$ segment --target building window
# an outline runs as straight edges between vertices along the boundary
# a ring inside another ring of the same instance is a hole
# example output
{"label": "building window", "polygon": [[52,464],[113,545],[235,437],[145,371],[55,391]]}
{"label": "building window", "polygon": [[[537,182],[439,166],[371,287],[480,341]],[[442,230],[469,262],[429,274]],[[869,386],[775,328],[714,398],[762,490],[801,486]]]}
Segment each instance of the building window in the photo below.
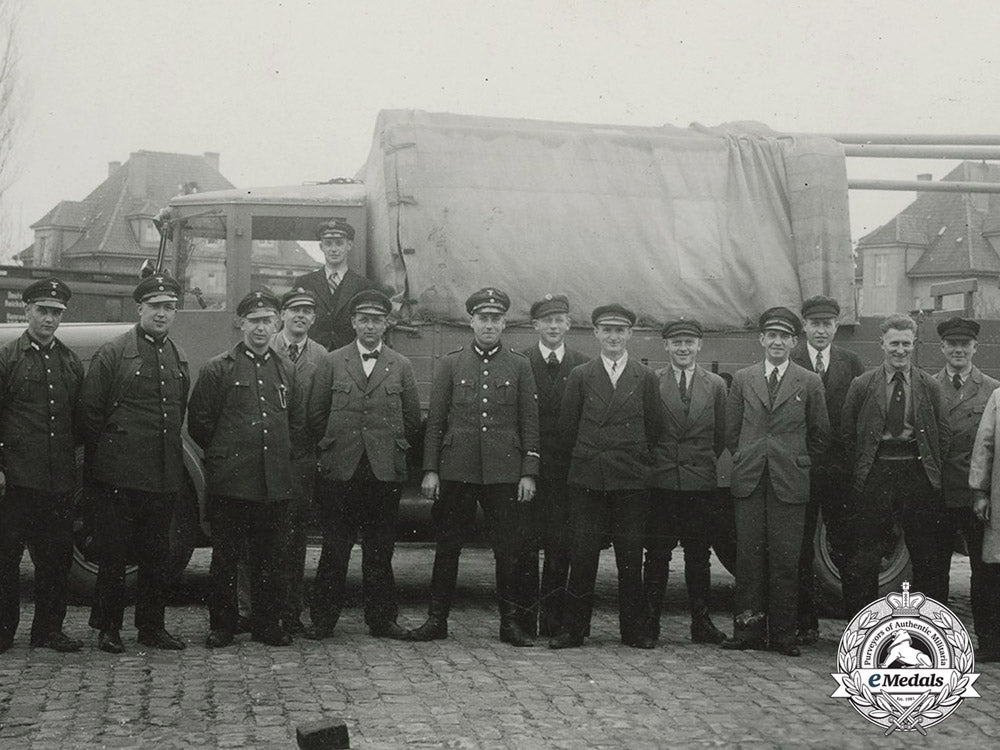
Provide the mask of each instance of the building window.
{"label": "building window", "polygon": [[141,230],[142,234],[141,239],[141,244],[158,244],[160,239],[160,234],[151,220],[143,219],[141,222]]}
{"label": "building window", "polygon": [[873,280],[873,286],[878,287],[886,287],[888,284],[888,258],[884,255],[874,256],[873,263],[874,267]]}

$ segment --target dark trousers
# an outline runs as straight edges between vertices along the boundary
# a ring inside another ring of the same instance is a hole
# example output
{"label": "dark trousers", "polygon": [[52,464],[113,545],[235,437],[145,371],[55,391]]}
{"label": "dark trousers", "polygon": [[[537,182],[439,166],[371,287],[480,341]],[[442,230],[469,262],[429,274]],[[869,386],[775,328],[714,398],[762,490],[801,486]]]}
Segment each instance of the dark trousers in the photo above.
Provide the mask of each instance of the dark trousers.
{"label": "dark trousers", "polygon": [[[974,515],[970,508],[947,508],[946,513],[949,525],[948,535],[952,537],[955,531],[960,531],[965,538],[968,552],[971,571],[971,609],[974,627],[980,647],[1000,650],[1000,564],[984,562],[982,557],[984,526]],[[944,572],[948,584],[950,577],[950,570]],[[943,600],[942,604],[948,604],[947,600]]]}
{"label": "dark trousers", "polygon": [[572,485],[569,489],[571,496],[572,552],[563,627],[570,635],[580,637],[588,631],[594,603],[594,593],[600,553],[610,528],[618,572],[618,596],[620,637],[627,642],[647,634],[647,616],[642,580],[643,548],[649,511],[649,490],[598,491]]}
{"label": "dark trousers", "polygon": [[517,484],[482,485],[444,480],[432,509],[436,538],[436,547],[431,583],[430,616],[445,619],[449,614],[457,578],[459,560],[462,548],[474,529],[477,505],[481,505],[488,525],[491,545],[495,556],[497,597],[502,620],[517,616],[519,623],[527,620],[536,596],[536,590],[528,590],[524,583],[531,580],[530,566],[537,568],[537,559],[531,536],[531,505],[517,501]]}
{"label": "dark trousers", "polygon": [[672,552],[679,541],[683,545],[685,581],[692,615],[706,612],[710,589],[710,564],[711,546],[722,510],[721,503],[713,492],[684,492],[656,488],[650,492],[650,506],[645,543],[646,551],[643,569],[643,583],[650,619],[652,636],[658,637],[660,628],[659,623],[663,600],[668,580]]}
{"label": "dark trousers", "polygon": [[281,602],[279,612],[281,619],[288,621],[299,620],[304,608],[304,576],[307,546],[307,528],[316,485],[316,457],[311,456],[293,461],[292,466],[295,483],[295,496],[289,500],[281,523],[278,568],[278,583]]}
{"label": "dark trousers", "polygon": [[[798,584],[798,566],[806,515],[806,503],[786,503],[775,494],[766,469],[759,484],[748,497],[734,499],[737,540],[737,566],[734,605],[738,622],[749,613],[766,615],[770,642],[778,647],[794,642]],[[736,637],[761,638],[763,633],[737,633]]]}
{"label": "dark trousers", "polygon": [[35,575],[35,603],[30,639],[36,642],[52,632],[61,631],[66,611],[66,577],[72,562],[73,544],[72,530],[73,492],[57,494],[11,486],[0,500],[0,642],[13,640],[19,621],[19,567],[26,544],[31,546]]}
{"label": "dark trousers", "polygon": [[950,564],[953,538],[948,531],[947,515],[942,505],[941,492],[932,487],[918,459],[914,458],[905,460],[877,458],[866,479],[863,491],[853,497],[850,525],[855,545],[847,569],[842,572],[842,583],[848,619],[879,597],[879,574],[882,557],[887,553],[886,542],[893,537],[893,526],[903,531],[913,570],[911,589],[939,601],[947,600],[948,577],[944,572]]}
{"label": "dark trousers", "polygon": [[832,561],[843,574],[848,564],[852,547],[852,535],[847,521],[850,509],[850,475],[833,468],[814,468],[811,475],[809,503],[806,508],[806,514],[799,565],[797,627],[798,631],[817,630],[819,625],[815,594],[814,560],[815,556],[815,536],[820,514],[823,520]]}
{"label": "dark trousers", "polygon": [[537,493],[534,503],[534,512],[537,540],[543,551],[543,557],[540,586],[538,582],[538,563],[532,566],[533,578],[526,583],[529,590],[539,590],[539,602],[538,611],[543,633],[554,634],[559,628],[563,609],[570,562],[571,539],[570,532],[570,503],[566,480],[539,477],[537,481]]}
{"label": "dark trousers", "polygon": [[369,628],[376,629],[396,621],[398,613],[392,564],[397,519],[401,493],[401,484],[376,480],[367,457],[363,454],[354,476],[346,482],[330,482],[320,478],[317,489],[317,499],[323,538],[321,555],[316,575],[311,612],[312,623],[321,627],[334,627],[343,608],[345,586],[351,551],[360,530],[362,553],[362,574],[365,621]]}
{"label": "dark trousers", "polygon": [[98,484],[94,507],[96,544],[99,566],[95,596],[89,620],[90,627],[101,630],[120,630],[123,624],[125,601],[125,577],[127,562],[134,561],[138,564],[137,589],[134,622],[139,631],[164,629],[165,584],[169,555],[168,531],[176,497],[175,493],[155,493]]}
{"label": "dark trousers", "polygon": [[237,604],[237,568],[241,552],[246,546],[249,555],[252,620],[251,629],[255,634],[274,629],[278,624],[280,602],[276,571],[279,554],[280,525],[287,501],[271,502],[250,501],[220,496],[208,496],[208,514],[212,529],[213,548],[210,569],[211,583],[209,603],[210,625],[211,630],[235,631],[238,611]]}

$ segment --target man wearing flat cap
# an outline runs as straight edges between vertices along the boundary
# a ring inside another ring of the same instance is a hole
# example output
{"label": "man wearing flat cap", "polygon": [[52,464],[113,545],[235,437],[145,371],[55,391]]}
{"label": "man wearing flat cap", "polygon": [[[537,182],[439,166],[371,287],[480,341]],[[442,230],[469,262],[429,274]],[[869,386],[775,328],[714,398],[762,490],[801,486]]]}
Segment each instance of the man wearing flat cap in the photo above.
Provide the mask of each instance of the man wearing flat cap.
{"label": "man wearing flat cap", "polygon": [[206,644],[209,648],[225,647],[234,641],[237,619],[236,569],[242,548],[247,547],[251,571],[251,639],[273,646],[287,646],[292,638],[279,625],[280,596],[277,575],[280,524],[288,503],[296,492],[292,472],[293,447],[291,435],[305,428],[294,364],[276,352],[271,343],[281,303],[268,290],[255,290],[242,299],[237,309],[243,337],[235,347],[210,359],[202,367],[192,392],[187,432],[204,452],[208,516],[212,527],[213,541],[209,603],[210,631]]}
{"label": "man wearing flat cap", "polygon": [[306,632],[307,637],[319,640],[331,637],[344,605],[345,586],[352,547],[360,531],[365,621],[372,636],[406,641],[410,633],[396,623],[398,614],[392,563],[401,488],[407,472],[407,451],[420,432],[421,414],[417,387],[411,362],[382,342],[392,302],[378,290],[365,290],[354,296],[349,306],[357,339],[325,357],[319,367],[307,410],[309,433],[319,439],[317,503],[323,536],[323,545],[313,592],[310,627]]}
{"label": "man wearing flat cap", "polygon": [[798,565],[804,532],[812,462],[828,447],[829,423],[821,377],[789,360],[801,329],[798,316],[786,307],[774,307],[764,312],[759,319],[759,341],[764,351],[764,361],[736,372],[727,401],[726,441],[734,456],[730,490],[734,500],[737,542],[734,638],[722,644],[724,649],[771,649],[792,657],[801,655],[796,640]]}
{"label": "man wearing flat cap", "polygon": [[571,370],[560,409],[559,432],[572,451],[568,477],[571,500],[571,563],[561,630],[548,644],[555,649],[580,647],[589,630],[600,553],[609,527],[618,569],[619,630],[623,645],[650,650],[655,644],[649,625],[642,583],[643,546],[649,509],[649,481],[652,464],[652,448],[662,433],[663,417],[655,372],[628,356],[627,346],[637,316],[619,303],[597,307],[592,314],[592,324],[602,352],[599,358]]}
{"label": "man wearing flat cap", "polygon": [[322,224],[317,234],[325,259],[324,267],[298,277],[293,284],[293,288],[301,288],[312,292],[316,301],[316,319],[310,336],[330,351],[351,343],[354,339],[348,303],[359,291],[378,287],[375,283],[350,269],[349,263],[356,231],[345,219],[337,217]]}
{"label": "man wearing flat cap", "polygon": [[75,448],[80,431],[75,409],[85,371],[78,357],[55,336],[72,291],[56,277],[31,283],[22,293],[28,330],[0,348],[0,654],[10,648],[19,622],[19,567],[26,545],[31,547],[35,573],[35,602],[30,641],[33,647],[47,647],[61,652],[78,651],[84,644],[62,632],[66,608],[66,580],[73,558],[73,501],[76,482]]}
{"label": "man wearing flat cap", "polygon": [[840,433],[840,422],[843,405],[851,381],[865,370],[857,353],[833,344],[841,308],[835,299],[818,295],[805,300],[801,306],[804,337],[792,351],[791,358],[793,362],[819,375],[823,382],[827,409],[831,428],[829,449],[815,459],[810,471],[810,500],[806,509],[806,521],[799,564],[797,627],[797,640],[800,645],[813,644],[818,638],[818,616],[815,598],[814,539],[820,511],[824,520],[832,558],[838,569],[842,571],[846,568],[852,539],[845,520],[850,497],[850,471]]}
{"label": "man wearing flat cap", "polygon": [[536,492],[535,478],[539,471],[539,427],[535,385],[527,357],[502,345],[501,338],[511,300],[504,292],[490,286],[473,293],[466,301],[474,341],[442,357],[433,378],[425,436],[422,493],[434,502],[432,512],[437,540],[431,584],[431,599],[426,622],[411,634],[415,641],[446,639],[447,622],[457,578],[460,553],[473,528],[477,505],[481,505],[488,523],[496,564],[496,584],[500,618],[500,640],[518,647],[534,645],[524,626],[538,592],[530,589],[532,565],[537,569],[530,529],[530,505]]}
{"label": "man wearing flat cap", "polygon": [[[569,300],[565,295],[549,294],[531,305],[530,316],[538,338],[537,343],[523,350],[531,365],[538,395],[541,454],[541,465],[536,498],[534,502],[534,523],[536,540],[545,551],[540,587],[533,578],[531,588],[539,588],[538,632],[547,637],[555,635],[559,627],[569,567],[569,497],[567,491],[569,455],[558,431],[559,410],[569,374],[574,367],[589,361],[587,356],[566,346],[565,339],[571,327]],[[524,627],[533,635],[536,631],[533,611]],[[532,569],[537,577],[537,562]]]}
{"label": "man wearing flat cap", "polygon": [[185,482],[181,433],[190,382],[187,359],[168,334],[176,316],[180,285],[166,273],[155,273],[139,283],[132,295],[138,305],[139,321],[135,328],[99,347],[89,365],[80,399],[85,448],[85,474],[95,494],[95,542],[100,562],[95,596],[90,617],[90,626],[99,630],[98,646],[111,654],[125,650],[120,637],[125,603],[124,580],[127,560],[134,559],[139,563],[135,620],[140,645],[171,650],[184,649],[185,643],[169,634],[164,627],[165,599],[164,583],[169,555],[168,530],[177,496]]}
{"label": "man wearing flat cap", "polygon": [[723,512],[717,493],[717,459],[725,448],[726,384],[722,378],[698,365],[696,359],[702,345],[703,329],[698,319],[681,319],[667,322],[662,332],[669,365],[656,373],[659,383],[659,393],[666,415],[663,432],[653,448],[654,463],[651,478],[651,508],[645,544],[644,585],[651,624],[650,636],[659,638],[661,612],[673,549],[680,540],[684,551],[684,573],[691,615],[690,636],[694,643],[722,643],[727,637],[710,621],[709,610],[711,544]]}

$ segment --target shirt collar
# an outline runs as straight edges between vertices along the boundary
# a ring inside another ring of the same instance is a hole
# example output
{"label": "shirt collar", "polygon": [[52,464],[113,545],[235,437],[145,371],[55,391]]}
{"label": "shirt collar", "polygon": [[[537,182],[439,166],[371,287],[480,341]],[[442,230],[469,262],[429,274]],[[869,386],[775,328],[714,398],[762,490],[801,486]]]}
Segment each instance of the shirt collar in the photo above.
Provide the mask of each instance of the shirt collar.
{"label": "shirt collar", "polygon": [[769,378],[772,370],[777,370],[779,379],[783,378],[785,373],[787,370],[790,363],[790,359],[786,359],[781,365],[775,365],[765,359],[765,377]]}
{"label": "shirt collar", "polygon": [[279,333],[281,340],[286,347],[293,345],[293,344],[298,346],[300,350],[305,350],[308,339],[309,338],[305,338],[298,342],[294,342],[290,340],[287,336],[286,332],[283,328]]}
{"label": "shirt collar", "polygon": [[137,331],[138,339],[145,341],[151,345],[156,346],[161,346],[165,341],[167,336],[165,333],[159,337],[154,336],[140,326],[137,326]]}
{"label": "shirt collar", "polygon": [[622,372],[628,361],[628,353],[627,350],[619,360],[611,360],[602,353],[601,356],[602,361],[606,369],[610,371],[614,364],[616,373]]}
{"label": "shirt collar", "polygon": [[551,349],[539,341],[538,346],[540,352],[543,359],[547,361],[550,353],[555,352],[557,359],[561,364],[565,354],[565,344],[561,344],[555,349]]}
{"label": "shirt collar", "polygon": [[355,341],[358,350],[361,355],[375,353],[380,353],[381,347],[381,343],[373,349],[369,349],[362,344],[359,340],[355,339]]}
{"label": "shirt collar", "polygon": [[949,365],[945,365],[945,370],[948,380],[952,380],[956,374],[960,374],[959,375],[963,383],[968,380],[972,373],[971,369],[964,373],[957,373],[957,371],[953,370]]}
{"label": "shirt collar", "polygon": [[806,345],[810,360],[815,366],[816,356],[822,351],[825,365],[829,363],[830,353],[830,346],[828,346],[822,350],[816,349],[811,343],[807,342]]}
{"label": "shirt collar", "polygon": [[[894,375],[897,371],[887,365],[883,364],[884,373],[887,383],[891,383]],[[912,365],[904,370],[902,370],[904,382],[909,383],[912,369]]]}
{"label": "shirt collar", "polygon": [[265,362],[269,361],[271,354],[270,348],[262,355],[258,355],[243,343],[241,341],[241,345],[243,348],[243,352],[247,357],[253,361],[261,360]]}
{"label": "shirt collar", "polygon": [[488,350],[486,350],[481,347],[474,341],[472,345],[473,351],[479,356],[485,359],[489,359],[496,355],[501,349],[502,345],[499,341],[495,346]]}
{"label": "shirt collar", "polygon": [[54,338],[50,341],[48,345],[44,345],[36,340],[25,330],[25,343],[23,347],[25,349],[31,349],[37,351],[50,351],[54,348],[55,342]]}

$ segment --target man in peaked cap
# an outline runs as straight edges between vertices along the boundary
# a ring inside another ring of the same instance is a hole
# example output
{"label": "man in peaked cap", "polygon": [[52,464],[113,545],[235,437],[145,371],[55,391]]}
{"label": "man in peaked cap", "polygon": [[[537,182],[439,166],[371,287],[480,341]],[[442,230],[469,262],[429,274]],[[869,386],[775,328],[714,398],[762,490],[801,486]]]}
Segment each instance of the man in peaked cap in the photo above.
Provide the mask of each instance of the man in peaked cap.
{"label": "man in peaked cap", "polygon": [[344,604],[345,585],[351,551],[360,531],[365,621],[374,637],[408,640],[409,631],[399,626],[392,560],[402,485],[407,473],[407,450],[419,433],[421,418],[418,390],[410,361],[383,343],[392,302],[378,290],[363,290],[349,302],[356,340],[330,354],[320,363],[307,412],[310,433],[319,440],[317,503],[323,536],[323,546],[315,581],[308,637],[321,640],[332,636]]}
{"label": "man in peaked cap", "polygon": [[806,522],[799,565],[797,624],[797,642],[802,645],[814,643],[818,638],[818,617],[815,599],[814,537],[820,511],[826,526],[831,555],[839,570],[846,570],[849,558],[848,551],[852,544],[851,534],[845,522],[850,495],[850,472],[840,432],[841,414],[846,394],[852,380],[864,371],[860,357],[855,353],[832,343],[838,328],[840,306],[836,300],[825,296],[814,296],[805,300],[801,306],[804,336],[793,350],[791,360],[806,369],[818,374],[823,382],[831,431],[829,448],[813,462],[810,474],[810,499],[806,511]]}
{"label": "man in peaked cap", "polygon": [[248,549],[251,571],[251,639],[273,646],[287,646],[293,639],[279,626],[280,600],[276,577],[280,524],[289,501],[295,494],[292,468],[293,448],[290,436],[305,427],[294,364],[271,348],[281,302],[267,290],[254,290],[244,297],[237,307],[243,338],[235,347],[210,359],[201,369],[191,396],[188,425],[189,436],[204,450],[208,514],[213,530],[212,582],[209,600],[210,632],[205,644],[210,648],[225,647],[234,641],[237,619],[237,564],[243,547]]}
{"label": "man in peaked cap", "polygon": [[619,303],[597,307],[592,314],[593,331],[601,347],[600,357],[571,370],[561,405],[558,430],[571,451],[568,478],[570,496],[571,560],[561,631],[550,640],[549,647],[559,649],[581,646],[589,630],[599,558],[609,522],[618,570],[619,631],[623,645],[650,650],[654,647],[642,585],[642,556],[649,506],[649,472],[651,465],[651,449],[662,433],[663,419],[657,379],[653,371],[628,356],[627,345],[637,316]]}
{"label": "man in peaked cap", "polygon": [[139,643],[150,647],[175,650],[184,648],[185,644],[164,629],[166,567],[169,559],[168,531],[176,500],[185,480],[181,436],[190,381],[186,356],[169,336],[181,290],[177,282],[164,272],[144,278],[134,290],[140,320],[134,328],[100,347],[90,362],[80,400],[86,452],[86,473],[95,493],[95,542],[101,560],[89,625],[99,631],[98,646],[106,652],[121,653],[124,649],[120,636],[125,602],[124,579],[127,559],[138,560],[138,587],[135,620]]}
{"label": "man in peaked cap", "polygon": [[500,339],[511,300],[503,291],[490,287],[474,292],[465,303],[474,337],[469,347],[462,347],[443,356],[433,378],[425,438],[423,496],[434,500],[433,513],[437,539],[428,618],[411,636],[419,641],[447,638],[447,620],[457,579],[460,552],[473,527],[477,504],[482,506],[488,520],[496,563],[496,581],[500,618],[500,640],[518,647],[534,645],[523,625],[538,593],[530,588],[532,566],[538,570],[530,535],[530,504],[535,494],[535,479],[539,470],[539,431],[535,384],[527,357],[503,346]]}
{"label": "man in peaked cap", "polygon": [[354,337],[348,304],[355,294],[365,289],[378,288],[374,282],[350,270],[349,263],[356,231],[345,219],[337,217],[329,220],[321,225],[317,234],[325,260],[324,267],[296,278],[292,287],[308,290],[316,297],[316,319],[310,336],[331,351],[352,342]]}
{"label": "man in peaked cap", "polygon": [[19,567],[25,546],[31,546],[35,572],[35,602],[30,644],[63,652],[80,650],[83,642],[63,634],[63,622],[66,611],[65,582],[72,560],[73,498],[76,487],[75,452],[80,427],[74,413],[84,373],[80,359],[54,335],[72,294],[68,286],[55,277],[31,283],[22,294],[28,326],[25,332],[0,348],[0,538],[0,653],[10,648],[19,622]]}
{"label": "man in peaked cap", "polygon": [[764,361],[736,372],[727,401],[726,441],[733,454],[731,481],[737,536],[737,559],[734,639],[722,644],[724,649],[770,648],[789,656],[800,656],[796,635],[798,566],[809,496],[810,463],[825,450],[829,439],[829,423],[821,378],[789,360],[801,329],[798,316],[786,307],[774,307],[764,312],[759,319],[759,340],[764,352]]}

